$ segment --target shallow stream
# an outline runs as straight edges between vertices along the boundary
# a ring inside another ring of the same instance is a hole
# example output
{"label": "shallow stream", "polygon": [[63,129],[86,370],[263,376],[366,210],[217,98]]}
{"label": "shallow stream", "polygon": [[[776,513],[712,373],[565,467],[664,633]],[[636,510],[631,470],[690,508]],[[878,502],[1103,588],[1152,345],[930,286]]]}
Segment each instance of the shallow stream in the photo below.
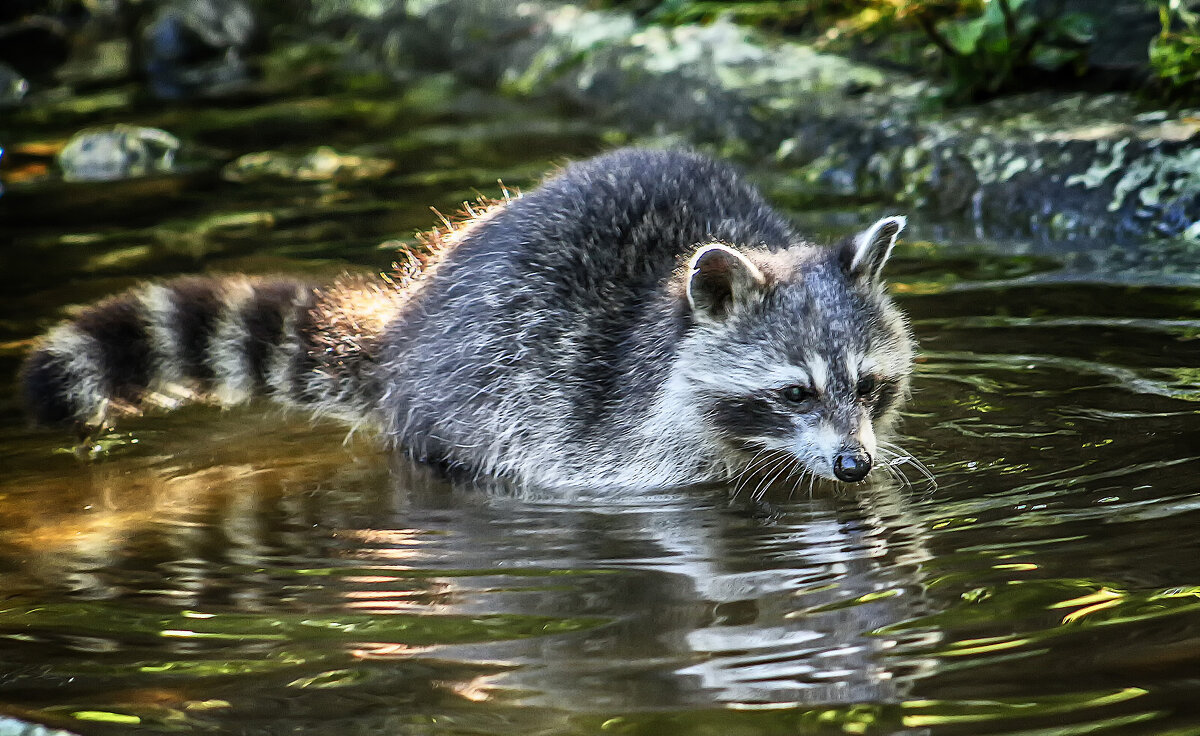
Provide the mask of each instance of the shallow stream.
{"label": "shallow stream", "polygon": [[[202,406],[125,423],[80,461],[64,434],[27,428],[10,385],[30,339],[78,306],[146,278],[198,271],[338,273],[387,269],[394,245],[466,198],[533,183],[553,162],[602,150],[619,137],[547,112],[525,110],[433,81],[397,99],[292,97],[225,109],[138,110],[136,122],[163,127],[231,157],[265,149],[304,154],[320,145],[395,164],[380,176],[332,182],[277,175],[230,181],[207,169],[117,184],[67,184],[39,175],[39,155],[84,123],[129,119],[116,102],[100,97],[82,111],[28,118],[9,155],[0,254],[6,285],[0,300],[0,710],[0,733],[28,733],[17,719],[75,733],[374,734],[1036,734],[1200,734],[1200,280],[1142,258],[1132,277],[1114,256],[1078,257],[1069,246],[986,242],[957,225],[914,219],[891,279],[920,336],[922,358],[900,443],[937,477],[931,484],[913,464],[895,466],[908,479],[838,496],[771,490],[762,504],[722,487],[627,495],[528,496],[447,485],[424,469],[389,457],[366,438],[260,406],[224,412]],[[830,240],[885,212],[870,206],[793,212],[818,239]],[[787,190],[783,173],[759,172],[768,191]]]}

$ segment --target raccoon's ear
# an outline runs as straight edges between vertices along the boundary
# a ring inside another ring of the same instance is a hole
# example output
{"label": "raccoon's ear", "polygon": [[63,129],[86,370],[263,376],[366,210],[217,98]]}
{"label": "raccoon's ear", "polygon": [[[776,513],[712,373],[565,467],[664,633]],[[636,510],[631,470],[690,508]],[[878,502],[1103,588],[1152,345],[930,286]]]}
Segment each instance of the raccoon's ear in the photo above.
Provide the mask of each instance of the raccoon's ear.
{"label": "raccoon's ear", "polygon": [[689,305],[695,314],[715,320],[723,320],[738,303],[745,300],[765,286],[767,280],[761,270],[742,254],[730,247],[719,244],[709,244],[699,248],[689,261],[687,273],[686,295]]}
{"label": "raccoon's ear", "polygon": [[892,216],[880,219],[868,228],[844,243],[839,254],[839,258],[843,268],[848,275],[874,283],[880,281],[883,267],[890,256],[898,235],[906,224],[906,218],[902,216]]}

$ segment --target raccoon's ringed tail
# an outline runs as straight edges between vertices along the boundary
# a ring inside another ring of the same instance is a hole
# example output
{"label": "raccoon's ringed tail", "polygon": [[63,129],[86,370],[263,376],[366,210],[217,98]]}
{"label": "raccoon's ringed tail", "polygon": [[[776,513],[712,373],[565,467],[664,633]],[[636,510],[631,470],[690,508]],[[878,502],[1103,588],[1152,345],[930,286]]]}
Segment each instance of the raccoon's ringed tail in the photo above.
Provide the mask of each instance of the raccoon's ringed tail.
{"label": "raccoon's ringed tail", "polygon": [[[389,291],[374,286],[363,294],[383,316],[376,320],[347,320],[340,314],[358,298],[357,288],[350,280],[319,292],[298,281],[240,278],[187,278],[144,286],[89,307],[76,318],[49,331],[26,362],[22,375],[26,400],[37,422],[45,424],[72,422],[84,428],[98,428],[115,415],[155,406],[171,408],[189,400],[206,399],[229,407],[257,396],[269,396],[284,402],[328,410],[342,397],[357,397],[355,408],[361,411],[374,359],[375,337],[387,320]],[[338,338],[347,329],[356,334]]]}
{"label": "raccoon's ringed tail", "polygon": [[46,335],[40,348],[30,357],[25,366],[23,380],[28,400],[36,421],[43,424],[54,424],[73,421],[84,434],[91,428],[103,426],[109,407],[109,393],[106,389],[104,371],[98,359],[102,349],[95,338],[85,333],[72,324],[63,324]]}

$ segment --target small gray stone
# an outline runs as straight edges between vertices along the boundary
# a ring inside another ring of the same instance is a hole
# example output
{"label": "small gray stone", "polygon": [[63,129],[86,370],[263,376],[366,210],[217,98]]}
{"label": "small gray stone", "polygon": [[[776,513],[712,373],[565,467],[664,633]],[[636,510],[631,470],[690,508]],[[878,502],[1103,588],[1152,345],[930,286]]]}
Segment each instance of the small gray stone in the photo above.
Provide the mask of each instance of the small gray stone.
{"label": "small gray stone", "polygon": [[0,716],[0,736],[76,736],[71,733],[63,730],[50,728],[39,724],[31,723],[9,716]]}
{"label": "small gray stone", "polygon": [[172,171],[175,166],[176,155],[181,145],[179,139],[167,132],[153,128],[124,125],[117,125],[107,128],[87,129],[76,134],[58,155],[58,162],[66,181],[112,181]]}
{"label": "small gray stone", "polygon": [[161,5],[142,33],[145,70],[151,91],[158,97],[168,99],[222,95],[235,92],[250,83],[251,71],[245,57],[261,39],[261,32],[251,7],[242,0],[172,0]]}
{"label": "small gray stone", "polygon": [[17,72],[8,65],[0,63],[0,109],[11,108],[19,106],[27,93],[29,86],[28,82]]}

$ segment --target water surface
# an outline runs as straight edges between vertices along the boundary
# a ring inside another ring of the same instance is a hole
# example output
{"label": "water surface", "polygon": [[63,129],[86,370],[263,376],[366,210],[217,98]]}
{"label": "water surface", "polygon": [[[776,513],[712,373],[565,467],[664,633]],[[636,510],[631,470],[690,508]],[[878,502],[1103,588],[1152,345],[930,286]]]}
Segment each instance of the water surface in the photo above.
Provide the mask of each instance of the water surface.
{"label": "water surface", "polygon": [[[895,290],[913,320],[923,353],[900,443],[934,473],[935,486],[911,463],[895,466],[902,478],[841,496],[779,487],[754,503],[752,490],[715,487],[618,495],[603,492],[537,496],[453,486],[338,426],[255,406],[225,412],[201,406],[124,423],[81,460],[61,433],[28,429],[8,387],[0,403],[0,713],[76,733],[381,734],[794,734],[803,733],[1200,734],[1200,497],[1196,494],[1200,422],[1200,282],[1146,260],[1135,277],[1066,247],[982,242],[952,224],[917,219],[891,268]],[[615,141],[611,134],[556,115],[447,91],[434,82],[392,100],[287,98],[222,112],[137,111],[139,122],[166,126],[232,156],[269,149],[303,154],[319,145],[395,163],[383,177],[354,182],[223,179],[213,170],[112,185],[67,185],[48,177],[5,194],[0,374],[11,378],[32,337],[82,304],[145,278],[200,271],[336,273],[387,269],[395,243],[432,224],[428,204],[448,212],[477,191],[497,195],[496,179],[526,187],[553,162],[598,151]],[[883,211],[869,208],[794,212],[819,239],[833,239]],[[29,120],[16,145],[62,139],[79,120]],[[10,158],[8,173],[30,176],[37,156]],[[759,172],[769,190],[782,174]]]}

